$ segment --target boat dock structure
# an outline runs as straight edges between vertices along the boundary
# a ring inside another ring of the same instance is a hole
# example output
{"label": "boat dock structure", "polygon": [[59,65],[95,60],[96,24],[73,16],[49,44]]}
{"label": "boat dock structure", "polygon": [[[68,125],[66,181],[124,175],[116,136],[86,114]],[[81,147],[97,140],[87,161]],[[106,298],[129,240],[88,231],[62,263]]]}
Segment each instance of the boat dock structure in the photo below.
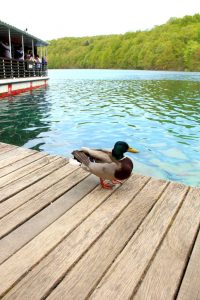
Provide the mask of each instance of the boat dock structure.
{"label": "boat dock structure", "polygon": [[166,299],[191,300],[200,299],[200,236],[199,232],[200,218],[200,188],[189,187],[182,184],[135,174],[122,184],[108,190],[102,188],[99,184],[99,179],[77,166],[71,165],[66,158],[11,145],[0,143],[0,299],[50,299],[96,299],[103,300],[118,299],[123,300],[128,299],[147,300]]}
{"label": "boat dock structure", "polygon": [[48,84],[48,76],[47,53],[47,49],[48,43],[28,33],[27,30],[21,30],[0,20],[0,99],[2,98],[32,90],[41,87],[46,87]]}

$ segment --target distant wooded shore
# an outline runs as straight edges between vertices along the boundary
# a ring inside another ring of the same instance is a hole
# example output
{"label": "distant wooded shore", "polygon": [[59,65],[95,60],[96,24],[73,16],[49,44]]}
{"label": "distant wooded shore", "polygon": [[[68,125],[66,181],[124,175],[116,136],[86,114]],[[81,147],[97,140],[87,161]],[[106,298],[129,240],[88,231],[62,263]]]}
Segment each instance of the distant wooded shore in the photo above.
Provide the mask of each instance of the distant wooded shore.
{"label": "distant wooded shore", "polygon": [[112,69],[125,69],[148,70],[166,70],[189,71],[200,71],[200,14],[196,14],[192,16],[186,16],[182,18],[171,18],[167,23],[157,26],[150,30],[143,31],[131,32],[121,35],[116,35],[98,36],[77,38],[69,37],[51,40],[48,51],[48,56],[49,68],[89,68]]}

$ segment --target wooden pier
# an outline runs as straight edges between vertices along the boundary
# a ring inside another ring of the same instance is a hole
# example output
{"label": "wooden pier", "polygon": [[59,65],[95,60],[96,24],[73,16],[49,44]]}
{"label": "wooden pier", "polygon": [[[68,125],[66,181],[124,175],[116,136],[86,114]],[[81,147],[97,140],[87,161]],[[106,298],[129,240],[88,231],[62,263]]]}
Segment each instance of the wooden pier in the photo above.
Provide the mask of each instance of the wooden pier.
{"label": "wooden pier", "polygon": [[0,143],[0,298],[5,299],[35,300],[40,299],[93,299],[106,300],[115,299],[159,300],[166,299],[191,300],[200,299],[200,236],[199,232],[200,214],[200,188],[193,188],[178,183],[160,180],[136,174],[132,175],[130,179],[110,190],[105,190],[100,187],[96,177],[87,173],[79,167],[69,164],[66,158],[49,155],[45,153]]}

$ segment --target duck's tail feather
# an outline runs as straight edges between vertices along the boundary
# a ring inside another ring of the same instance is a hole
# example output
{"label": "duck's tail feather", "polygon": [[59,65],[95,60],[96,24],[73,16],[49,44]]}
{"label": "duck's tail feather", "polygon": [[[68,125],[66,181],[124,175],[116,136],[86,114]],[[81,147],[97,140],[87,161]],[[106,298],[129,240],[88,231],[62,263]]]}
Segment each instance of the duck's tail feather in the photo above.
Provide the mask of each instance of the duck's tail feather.
{"label": "duck's tail feather", "polygon": [[90,162],[90,160],[88,156],[82,151],[80,151],[76,150],[72,152],[72,154],[76,160],[87,167],[89,166]]}
{"label": "duck's tail feather", "polygon": [[72,165],[77,166],[81,166],[81,163],[79,162],[75,159],[71,157],[70,159],[69,157],[69,163]]}

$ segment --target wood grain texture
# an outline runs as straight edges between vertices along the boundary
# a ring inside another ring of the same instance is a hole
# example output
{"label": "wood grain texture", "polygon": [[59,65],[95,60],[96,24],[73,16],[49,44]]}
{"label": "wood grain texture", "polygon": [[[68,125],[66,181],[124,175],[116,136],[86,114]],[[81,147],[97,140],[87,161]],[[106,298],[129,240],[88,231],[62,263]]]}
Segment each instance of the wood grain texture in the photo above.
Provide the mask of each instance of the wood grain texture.
{"label": "wood grain texture", "polygon": [[8,235],[0,240],[0,264],[21,248],[38,234],[66,212],[68,210],[80,200],[94,189],[98,185],[98,181],[95,175],[91,175],[85,178],[84,180],[77,184],[76,188],[70,190],[60,197],[50,205],[41,211]]}
{"label": "wood grain texture", "polygon": [[[33,198],[32,198],[27,202],[12,212],[10,213],[0,220],[0,237],[2,237],[30,218],[45,207],[50,204],[56,199],[79,182],[89,174],[82,170],[74,171],[69,177],[65,177],[73,171],[76,167],[68,165],[64,166],[58,170],[53,173],[51,177],[53,177],[54,181],[57,180],[55,184],[50,183],[47,177],[47,184],[51,186],[46,189],[41,193]],[[42,186],[43,188],[43,183]]]}
{"label": "wood grain texture", "polygon": [[37,159],[41,158],[41,152],[36,152],[29,156],[24,158],[24,159],[17,161],[11,164],[6,166],[0,170],[0,178],[9,174],[33,162],[34,161],[39,160]]}
{"label": "wood grain texture", "polygon": [[4,144],[6,145],[0,145],[0,155],[4,153],[12,150],[17,148],[17,147],[12,145],[8,145]]}
{"label": "wood grain texture", "polygon": [[123,250],[123,248],[134,233],[139,225],[151,209],[167,185],[167,182],[163,180],[157,180],[151,179],[119,217],[102,236],[91,248],[66,276],[63,280],[47,299],[71,299],[69,300],[78,299],[86,299],[106,271],[115,259],[118,254]]}
{"label": "wood grain texture", "polygon": [[180,288],[177,298],[177,300],[199,300],[200,298],[200,233],[199,231],[197,239],[195,243],[193,251],[187,267],[186,272],[181,285]]}
{"label": "wood grain texture", "polygon": [[14,154],[16,150],[16,153],[19,153],[20,152],[19,148],[20,149],[19,147],[12,145],[4,145],[0,150],[1,150],[0,153],[0,161],[5,159],[6,158],[11,156],[11,158]]}
{"label": "wood grain texture", "polygon": [[21,178],[46,165],[52,161],[52,157],[47,157],[47,154],[41,153],[37,153],[40,154],[40,158],[38,160],[34,160],[35,156],[34,158],[33,154],[31,157],[33,160],[29,165],[24,166],[21,168],[16,170],[11,173],[4,176],[0,178],[0,191],[1,189],[1,188]]}
{"label": "wood grain texture", "polygon": [[165,299],[194,300],[200,299],[200,267],[199,263],[200,249],[200,238],[198,234],[200,218],[200,189],[166,181],[154,179],[135,174],[121,185],[116,186],[110,190],[102,189],[98,182],[98,178],[86,172],[79,167],[70,165],[66,159],[56,156],[50,156],[45,153],[6,144],[0,142],[0,279],[0,298],[25,300],[32,299],[68,299],[72,300],[93,299],[110,300],[114,299],[161,300]]}
{"label": "wood grain texture", "polygon": [[60,166],[66,164],[66,160],[61,158],[58,159],[54,158],[49,158],[50,162],[46,165],[39,169],[15,181],[9,185],[9,184],[2,188],[1,187],[0,199],[0,203],[7,199],[8,198],[29,186],[43,178],[47,175],[58,169]]}
{"label": "wood grain texture", "polygon": [[156,255],[145,277],[142,282],[140,287],[134,298],[138,300],[148,299],[157,300],[162,300],[166,299],[169,300],[174,298],[185,268],[189,254],[191,249],[199,226],[200,214],[200,189],[191,189],[186,198],[179,212]]}
{"label": "wood grain texture", "polygon": [[[108,196],[114,191],[99,188],[86,197],[89,201],[85,202],[89,207],[96,202],[99,204],[106,199],[92,214],[65,239],[31,271],[27,275],[16,287],[17,291],[15,296],[20,298],[26,297],[26,293],[29,293],[31,298],[38,298],[38,294],[44,294],[55,281],[54,280],[59,278],[69,268],[106,228],[120,213],[128,204],[148,179],[143,177],[134,177],[123,184],[121,188],[116,190],[108,199]],[[51,225],[32,241],[4,263],[0,267],[0,274],[4,274],[5,281],[0,284],[0,295],[4,292],[37,262],[43,258],[55,245],[71,232],[80,222],[84,220],[83,213],[88,210],[86,206],[82,207],[83,200],[80,205],[76,204],[72,209]],[[22,265],[19,264],[20,258],[25,258]],[[126,198],[122,197],[126,190]],[[14,288],[11,292],[15,292]],[[113,211],[113,204],[115,208]],[[27,284],[29,285],[28,291]]]}
{"label": "wood grain texture", "polygon": [[[57,159],[53,161],[53,163],[48,165],[48,168],[43,169],[40,173],[35,175],[36,177],[32,180],[33,184],[29,186],[24,189],[0,204],[0,218],[4,217],[5,216],[9,213],[21,206],[34,197],[45,191],[46,189],[50,187],[61,179],[65,177],[76,169],[76,168],[69,166],[71,165],[66,165],[66,160],[64,159]],[[38,177],[36,176],[39,175],[39,180],[34,181],[36,180],[34,179]],[[19,184],[23,184],[23,180],[17,183]],[[27,181],[30,177],[29,176],[28,179],[26,178]]]}
{"label": "wood grain texture", "polygon": [[8,165],[25,158],[26,157],[34,154],[36,151],[28,149],[18,148],[5,153],[0,155],[0,169],[3,168]]}
{"label": "wood grain texture", "polygon": [[140,280],[144,272],[151,260],[167,230],[172,220],[183,200],[188,189],[188,188],[180,184],[170,183],[170,184],[165,191],[162,196],[151,211],[133,237],[105,275],[89,299],[129,299]]}

